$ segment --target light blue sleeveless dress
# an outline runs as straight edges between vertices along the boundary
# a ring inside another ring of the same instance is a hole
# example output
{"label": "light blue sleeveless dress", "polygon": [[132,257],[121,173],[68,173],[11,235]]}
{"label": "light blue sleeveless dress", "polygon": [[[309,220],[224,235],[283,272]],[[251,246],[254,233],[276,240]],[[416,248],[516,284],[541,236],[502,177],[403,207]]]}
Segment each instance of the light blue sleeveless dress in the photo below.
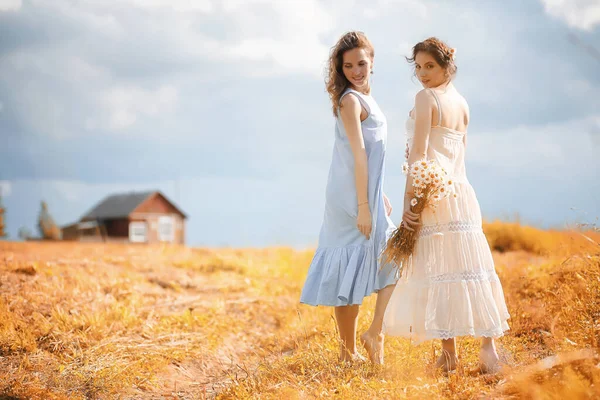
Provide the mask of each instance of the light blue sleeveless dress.
{"label": "light blue sleeveless dress", "polygon": [[311,263],[299,302],[311,305],[340,306],[361,304],[364,298],[397,281],[398,277],[397,268],[391,264],[386,264],[380,269],[379,258],[395,227],[385,211],[383,192],[387,130],[386,118],[373,98],[348,88],[342,96],[355,95],[368,113],[368,117],[361,123],[361,127],[368,161],[368,195],[369,205],[372,216],[372,232],[369,240],[357,229],[358,206],[355,182],[354,159],[350,144],[339,114],[336,120],[334,147],[326,190],[326,201],[323,221],[319,237],[318,247]]}

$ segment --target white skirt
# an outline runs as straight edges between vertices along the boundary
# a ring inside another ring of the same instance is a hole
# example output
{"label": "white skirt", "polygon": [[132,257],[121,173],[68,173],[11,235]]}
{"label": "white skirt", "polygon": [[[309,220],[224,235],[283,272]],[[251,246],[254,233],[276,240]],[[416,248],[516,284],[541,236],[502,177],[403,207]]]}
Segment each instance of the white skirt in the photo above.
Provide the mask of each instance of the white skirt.
{"label": "white skirt", "polygon": [[417,343],[430,339],[447,339],[459,336],[490,337],[500,337],[509,327],[507,321],[510,316],[507,309],[501,284],[495,269],[490,249],[483,231],[479,205],[472,187],[468,182],[456,183],[457,198],[451,197],[440,202],[435,212],[428,208],[423,211],[421,228],[416,246],[406,271],[394,290],[384,316],[384,331],[387,335],[411,337]]}

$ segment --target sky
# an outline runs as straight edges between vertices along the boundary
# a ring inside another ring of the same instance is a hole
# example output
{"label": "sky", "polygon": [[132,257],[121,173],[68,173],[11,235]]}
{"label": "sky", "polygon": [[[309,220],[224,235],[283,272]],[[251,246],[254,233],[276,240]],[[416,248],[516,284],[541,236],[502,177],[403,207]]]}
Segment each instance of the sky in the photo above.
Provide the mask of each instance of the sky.
{"label": "sky", "polygon": [[404,181],[401,171],[405,141],[404,122],[420,87],[405,59],[416,42],[435,35],[456,49],[457,76],[454,84],[469,102],[471,113],[466,169],[486,219],[520,220],[533,226],[561,228],[584,222],[595,223],[600,215],[600,157],[600,19],[600,0],[506,0],[500,3],[471,0],[77,0],[0,0],[0,183],[10,238],[17,239],[19,227],[34,231],[42,199],[59,225],[72,223],[108,194],[158,189],[188,213],[186,243],[191,246],[267,247],[271,246],[315,247],[324,210],[324,195],[334,136],[334,121],[324,83],[324,68],[331,47],[346,30],[363,30],[376,47],[371,92],[388,119],[389,137],[384,188],[395,209],[391,219],[400,222]]}

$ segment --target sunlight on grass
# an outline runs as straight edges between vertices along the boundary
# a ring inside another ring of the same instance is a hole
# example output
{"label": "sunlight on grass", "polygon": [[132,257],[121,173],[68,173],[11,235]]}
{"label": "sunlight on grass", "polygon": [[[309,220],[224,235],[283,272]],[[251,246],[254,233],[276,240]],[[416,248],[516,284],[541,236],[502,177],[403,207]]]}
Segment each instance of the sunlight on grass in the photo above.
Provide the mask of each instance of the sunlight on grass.
{"label": "sunlight on grass", "polygon": [[[471,398],[485,395],[492,398],[577,399],[600,397],[600,259],[599,234],[591,232],[544,231],[514,223],[493,222],[483,225],[503,284],[511,317],[509,334],[499,340],[500,353],[507,368],[497,376],[472,375],[471,370],[477,366],[478,341],[471,338],[457,339],[461,362],[458,373],[445,379],[430,370],[441,349],[436,341],[414,346],[408,339],[386,338],[386,366],[376,367],[366,364],[346,366],[337,363],[338,343],[332,308],[301,305],[297,302],[314,251],[297,251],[287,248],[251,249],[192,249],[179,246],[149,246],[55,243],[22,243],[0,242],[0,396],[47,399],[156,398],[163,395],[181,399],[222,398],[299,399],[327,397],[349,399],[386,398]],[[360,310],[359,332],[365,330],[373,312],[375,298],[371,295]]]}

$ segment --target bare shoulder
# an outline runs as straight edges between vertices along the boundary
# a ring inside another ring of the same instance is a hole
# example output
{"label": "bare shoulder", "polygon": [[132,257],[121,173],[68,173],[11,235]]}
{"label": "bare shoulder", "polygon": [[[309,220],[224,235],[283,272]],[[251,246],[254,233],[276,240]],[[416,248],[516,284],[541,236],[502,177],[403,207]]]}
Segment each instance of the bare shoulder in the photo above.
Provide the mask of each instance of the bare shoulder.
{"label": "bare shoulder", "polygon": [[352,92],[349,92],[343,96],[341,102],[342,106],[348,106],[352,107],[354,105],[360,104],[360,102],[356,95],[352,94]]}
{"label": "bare shoulder", "polygon": [[431,90],[427,89],[423,89],[419,91],[415,97],[415,100],[422,100],[420,101],[429,100],[433,100],[433,93],[431,93]]}
{"label": "bare shoulder", "polygon": [[435,104],[435,100],[434,96],[431,92],[431,91],[427,89],[423,89],[416,94],[415,99],[415,107],[417,108],[426,107],[430,107],[434,105]]}
{"label": "bare shoulder", "polygon": [[360,113],[361,107],[360,101],[356,96],[351,93],[347,93],[349,94],[344,95],[341,101],[341,111],[343,114],[350,113],[354,114],[356,112]]}

